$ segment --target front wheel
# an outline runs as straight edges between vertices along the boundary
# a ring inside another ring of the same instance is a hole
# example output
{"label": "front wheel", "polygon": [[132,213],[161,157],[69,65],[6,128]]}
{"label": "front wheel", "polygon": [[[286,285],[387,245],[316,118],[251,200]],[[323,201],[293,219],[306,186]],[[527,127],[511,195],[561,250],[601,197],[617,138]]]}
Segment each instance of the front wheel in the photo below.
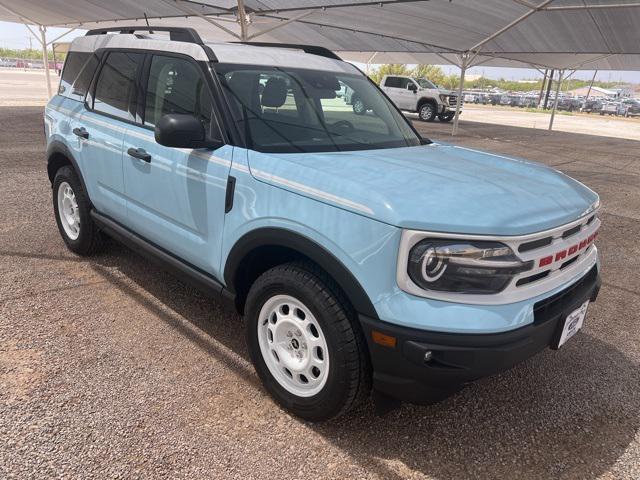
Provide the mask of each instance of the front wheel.
{"label": "front wheel", "polygon": [[366,397],[370,389],[370,374],[365,342],[358,324],[330,278],[306,264],[288,263],[273,268],[259,277],[251,288],[246,303],[246,329],[248,348],[253,364],[265,387],[279,404],[299,417],[313,421],[327,420],[346,413]]}
{"label": "front wheel", "polygon": [[435,106],[431,103],[425,103],[419,107],[418,112],[419,119],[423,121],[431,122],[435,119],[437,114]]}
{"label": "front wheel", "polygon": [[449,122],[455,117],[455,113],[453,112],[449,112],[447,113],[446,113],[438,115],[438,119],[443,122]]}

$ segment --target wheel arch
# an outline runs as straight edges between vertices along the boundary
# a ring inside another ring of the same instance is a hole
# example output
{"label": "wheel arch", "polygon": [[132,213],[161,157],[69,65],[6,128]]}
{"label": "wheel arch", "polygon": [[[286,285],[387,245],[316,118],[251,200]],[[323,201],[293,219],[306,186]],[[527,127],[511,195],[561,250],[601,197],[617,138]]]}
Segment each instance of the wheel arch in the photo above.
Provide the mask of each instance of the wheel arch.
{"label": "wheel arch", "polygon": [[324,271],[334,280],[356,312],[377,318],[377,314],[370,299],[359,282],[346,266],[328,250],[310,238],[290,230],[281,228],[263,227],[247,233],[236,242],[230,251],[224,266],[224,278],[227,290],[235,296],[236,306],[243,313],[245,299],[251,285],[260,274],[272,267],[293,260],[308,260]]}
{"label": "wheel arch", "polygon": [[47,173],[51,184],[53,185],[54,178],[57,171],[62,167],[67,165],[73,168],[81,183],[83,190],[88,193],[80,168],[74,156],[69,149],[62,141],[54,140],[48,145],[46,153],[47,163]]}
{"label": "wheel arch", "polygon": [[434,98],[428,97],[422,97],[418,100],[417,107],[418,111],[423,104],[428,103],[429,103],[433,104],[436,108],[436,112],[437,114],[437,109],[438,103]]}

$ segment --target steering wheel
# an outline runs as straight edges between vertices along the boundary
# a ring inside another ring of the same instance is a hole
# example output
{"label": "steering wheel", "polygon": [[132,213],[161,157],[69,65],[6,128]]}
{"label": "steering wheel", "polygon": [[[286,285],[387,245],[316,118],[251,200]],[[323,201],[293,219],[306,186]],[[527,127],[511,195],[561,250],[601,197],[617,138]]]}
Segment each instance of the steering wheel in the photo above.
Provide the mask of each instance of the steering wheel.
{"label": "steering wheel", "polygon": [[350,122],[346,120],[341,120],[332,124],[333,129],[337,130],[338,131],[342,131],[345,133],[350,133],[354,131],[355,131],[355,129],[354,125]]}

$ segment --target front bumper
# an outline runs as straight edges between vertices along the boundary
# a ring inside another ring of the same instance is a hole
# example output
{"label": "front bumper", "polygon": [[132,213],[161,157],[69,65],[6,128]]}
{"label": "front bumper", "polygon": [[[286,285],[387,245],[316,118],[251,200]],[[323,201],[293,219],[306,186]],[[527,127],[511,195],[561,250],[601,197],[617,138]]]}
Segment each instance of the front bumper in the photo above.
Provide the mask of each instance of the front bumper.
{"label": "front bumper", "polygon": [[[404,401],[415,403],[432,403],[443,399],[459,390],[467,383],[508,369],[556,343],[565,317],[588,299],[595,302],[601,283],[597,264],[578,281],[550,297],[537,302],[534,306],[534,322],[518,329],[498,334],[457,334],[427,331],[398,326],[360,315],[360,320],[367,340],[373,367],[373,384],[375,389],[382,393]],[[396,338],[395,347],[383,346],[373,341],[372,335],[374,331]],[[429,361],[425,361],[426,352],[431,352]]]}

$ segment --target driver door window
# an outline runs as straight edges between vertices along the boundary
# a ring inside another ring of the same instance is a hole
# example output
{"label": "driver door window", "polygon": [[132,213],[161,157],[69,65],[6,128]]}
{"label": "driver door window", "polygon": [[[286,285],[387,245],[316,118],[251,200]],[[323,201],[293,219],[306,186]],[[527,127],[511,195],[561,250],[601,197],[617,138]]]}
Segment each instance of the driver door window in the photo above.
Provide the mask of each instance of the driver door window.
{"label": "driver door window", "polygon": [[195,116],[204,124],[206,132],[210,129],[212,114],[212,99],[205,81],[198,67],[193,63],[182,58],[163,56],[154,56],[151,62],[147,86],[144,122],[146,126],[154,126],[164,114],[190,114]]}

